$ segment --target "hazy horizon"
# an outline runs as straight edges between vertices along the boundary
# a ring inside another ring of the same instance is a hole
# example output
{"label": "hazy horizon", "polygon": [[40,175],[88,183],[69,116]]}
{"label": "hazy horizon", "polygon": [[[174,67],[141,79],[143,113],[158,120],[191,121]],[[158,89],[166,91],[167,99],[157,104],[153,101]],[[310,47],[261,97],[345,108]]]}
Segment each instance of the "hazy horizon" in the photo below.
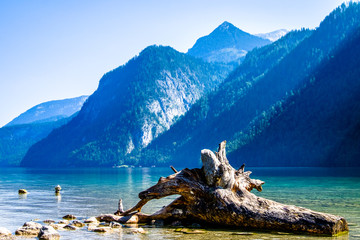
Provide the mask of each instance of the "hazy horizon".
{"label": "hazy horizon", "polygon": [[0,77],[1,84],[0,93],[0,126],[4,125],[28,109],[43,102],[91,94],[98,87],[98,82],[103,74],[125,63],[147,46],[156,44],[170,46],[181,52],[186,52],[198,38],[208,34],[224,21],[228,21],[243,30],[252,34],[269,32],[280,29],[315,28],[329,13],[343,2],[342,0],[302,1],[262,1],[253,2],[229,0],[223,1],[184,1],[180,2],[158,0],[150,2],[144,1],[123,2],[115,1],[71,1],[51,2],[29,1],[1,1],[0,6],[0,24],[2,32],[1,36]]}

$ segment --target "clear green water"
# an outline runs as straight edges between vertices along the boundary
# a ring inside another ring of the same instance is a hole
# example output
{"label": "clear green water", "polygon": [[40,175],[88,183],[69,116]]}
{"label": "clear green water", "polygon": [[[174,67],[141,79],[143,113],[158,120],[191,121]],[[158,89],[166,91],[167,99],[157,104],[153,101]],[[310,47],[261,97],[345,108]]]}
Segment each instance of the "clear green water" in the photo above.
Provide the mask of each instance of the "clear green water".
{"label": "clear green water", "polygon": [[[5,227],[13,232],[25,222],[34,219],[44,220],[51,219],[58,221],[66,214],[73,214],[81,219],[105,213],[112,213],[116,211],[119,198],[123,199],[125,209],[131,207],[138,201],[137,193],[155,184],[160,177],[172,174],[171,168],[100,169],[43,170],[36,169],[4,168],[0,170],[0,227]],[[70,231],[60,231],[61,239],[200,239],[338,239],[360,239],[360,169],[292,168],[251,168],[253,178],[257,178],[265,181],[263,192],[255,194],[283,203],[296,205],[345,217],[350,224],[350,234],[337,237],[320,237],[297,235],[286,235],[279,233],[265,233],[257,232],[249,236],[233,235],[237,230],[207,229],[206,234],[192,235],[174,232],[175,228],[157,228],[149,226],[143,226],[148,233],[144,235],[132,234],[126,229],[114,234],[100,234],[89,232],[85,230]],[[149,213],[156,211],[176,197],[172,196],[165,199],[150,201],[142,211]],[[63,189],[60,196],[55,196],[54,187],[59,183]],[[26,196],[19,196],[17,192],[21,187],[26,189],[30,192]]]}

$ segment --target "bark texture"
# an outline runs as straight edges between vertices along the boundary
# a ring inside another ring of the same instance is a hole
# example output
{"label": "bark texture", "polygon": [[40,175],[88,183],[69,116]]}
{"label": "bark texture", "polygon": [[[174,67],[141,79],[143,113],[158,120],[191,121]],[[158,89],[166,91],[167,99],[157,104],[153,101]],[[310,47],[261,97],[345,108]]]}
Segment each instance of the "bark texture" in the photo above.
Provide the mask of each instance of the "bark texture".
{"label": "bark texture", "polygon": [[[349,230],[346,220],[339,216],[318,212],[303,208],[290,205],[286,205],[259,197],[251,193],[254,188],[262,192],[263,181],[250,178],[251,171],[244,171],[244,165],[236,171],[230,164],[226,156],[226,140],[219,145],[218,153],[207,150],[201,150],[201,158],[203,165],[201,169],[184,169],[178,172],[174,169],[175,173],[165,178],[161,177],[157,184],[144,191],[139,193],[140,201],[133,207],[127,211],[119,210],[113,215],[103,215],[98,217],[99,220],[116,221],[123,223],[142,223],[160,219],[169,222],[178,220],[184,222],[195,222],[212,225],[264,230],[270,230],[330,235],[334,235]],[[165,197],[174,194],[181,196],[154,214],[149,215],[141,213],[141,209],[148,201]]]}

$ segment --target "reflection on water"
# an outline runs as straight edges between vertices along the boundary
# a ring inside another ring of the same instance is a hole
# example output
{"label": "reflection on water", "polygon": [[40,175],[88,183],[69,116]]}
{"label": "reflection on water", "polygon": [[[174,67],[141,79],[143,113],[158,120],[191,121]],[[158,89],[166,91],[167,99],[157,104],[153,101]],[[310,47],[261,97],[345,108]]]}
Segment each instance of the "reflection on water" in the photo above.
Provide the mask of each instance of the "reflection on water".
{"label": "reflection on water", "polygon": [[[173,173],[170,168],[132,168],[110,169],[85,169],[49,170],[10,168],[0,169],[0,227],[5,227],[13,232],[25,222],[34,219],[53,219],[57,221],[67,214],[72,214],[81,219],[105,213],[112,213],[116,211],[119,199],[122,198],[125,210],[138,202],[138,193],[156,183],[160,176],[167,176]],[[360,184],[359,169],[293,168],[252,168],[253,178],[257,178],[265,181],[264,190],[256,195],[279,201],[283,203],[296,205],[343,216],[348,220],[350,227],[350,234],[334,238],[311,237],[313,239],[353,239],[360,236]],[[61,239],[176,239],[184,238],[184,233],[174,232],[175,228],[157,228],[153,226],[142,226],[149,232],[145,235],[133,234],[126,228],[116,233],[101,235],[83,230],[73,232],[61,231]],[[307,239],[311,236],[291,235],[280,233],[262,233],[258,232],[251,235],[233,235],[242,230],[236,229],[231,230],[207,229],[206,233],[198,235],[186,235],[186,239]],[[177,197],[171,196],[164,199],[150,201],[142,210],[148,214],[156,211]],[[61,194],[54,194],[54,188],[57,184],[62,186]],[[30,193],[19,195],[17,191],[21,188],[27,189]]]}

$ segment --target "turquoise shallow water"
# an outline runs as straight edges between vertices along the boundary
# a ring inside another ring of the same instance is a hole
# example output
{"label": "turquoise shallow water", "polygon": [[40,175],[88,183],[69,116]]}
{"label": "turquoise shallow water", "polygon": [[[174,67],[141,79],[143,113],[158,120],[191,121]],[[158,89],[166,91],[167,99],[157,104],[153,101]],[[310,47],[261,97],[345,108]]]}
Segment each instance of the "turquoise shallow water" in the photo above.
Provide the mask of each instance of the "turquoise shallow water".
{"label": "turquoise shallow water", "polygon": [[[0,227],[5,227],[13,232],[25,222],[34,219],[44,220],[49,219],[60,220],[65,214],[73,214],[81,218],[96,216],[102,213],[112,213],[116,211],[119,198],[123,199],[125,209],[133,206],[138,200],[137,193],[155,184],[160,177],[172,174],[171,168],[85,169],[65,169],[55,170],[43,169],[2,168],[0,172]],[[148,233],[144,235],[131,234],[125,229],[117,233],[104,235],[80,230],[74,232],[60,231],[61,239],[178,239],[182,238],[191,239],[318,239],[360,239],[360,169],[354,168],[349,169],[305,168],[247,168],[253,172],[252,177],[265,181],[263,192],[255,194],[283,203],[296,205],[345,217],[350,224],[350,234],[338,237],[320,237],[297,235],[284,235],[280,233],[264,233],[258,232],[250,236],[231,235],[238,230],[207,229],[207,233],[199,235],[186,235],[182,233],[174,232],[174,228],[158,228],[143,226]],[[142,211],[149,213],[156,211],[177,197],[171,196],[165,199],[150,201]],[[63,189],[60,196],[54,195],[54,187],[59,183]],[[26,189],[30,192],[25,196],[19,196],[17,192],[21,187]]]}

